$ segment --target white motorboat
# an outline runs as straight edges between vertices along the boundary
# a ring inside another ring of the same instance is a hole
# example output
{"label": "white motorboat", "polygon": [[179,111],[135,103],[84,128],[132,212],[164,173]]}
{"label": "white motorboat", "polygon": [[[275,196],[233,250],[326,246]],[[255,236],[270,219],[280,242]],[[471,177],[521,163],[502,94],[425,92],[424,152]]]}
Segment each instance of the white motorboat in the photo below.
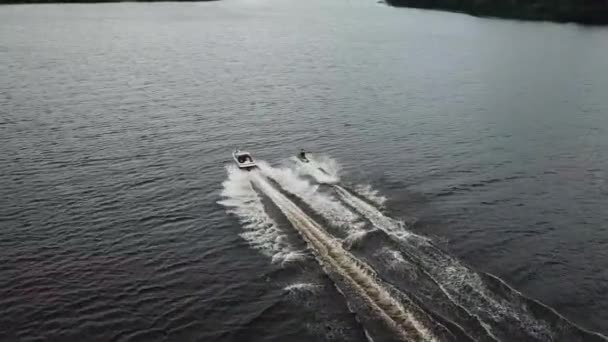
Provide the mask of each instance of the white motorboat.
{"label": "white motorboat", "polygon": [[235,161],[235,162],[240,169],[243,169],[248,171],[252,169],[257,167],[256,163],[249,152],[236,150],[233,153],[233,157]]}

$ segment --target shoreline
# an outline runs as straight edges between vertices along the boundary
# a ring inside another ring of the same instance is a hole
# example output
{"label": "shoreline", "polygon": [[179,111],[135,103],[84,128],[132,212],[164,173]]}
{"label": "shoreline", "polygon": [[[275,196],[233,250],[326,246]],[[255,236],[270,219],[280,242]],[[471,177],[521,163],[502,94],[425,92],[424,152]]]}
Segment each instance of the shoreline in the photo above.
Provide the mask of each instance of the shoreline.
{"label": "shoreline", "polygon": [[384,0],[387,6],[399,8],[412,8],[443,11],[466,14],[477,17],[488,18],[506,19],[526,21],[541,21],[559,23],[572,23],[589,26],[608,26],[608,5],[585,6],[578,4],[574,0],[567,11],[564,7],[559,8],[555,6],[549,1],[545,3],[544,0],[537,1],[531,0],[526,3],[515,4],[506,0],[498,0],[489,5],[485,5],[484,1],[458,0],[440,0],[436,1],[430,0]]}

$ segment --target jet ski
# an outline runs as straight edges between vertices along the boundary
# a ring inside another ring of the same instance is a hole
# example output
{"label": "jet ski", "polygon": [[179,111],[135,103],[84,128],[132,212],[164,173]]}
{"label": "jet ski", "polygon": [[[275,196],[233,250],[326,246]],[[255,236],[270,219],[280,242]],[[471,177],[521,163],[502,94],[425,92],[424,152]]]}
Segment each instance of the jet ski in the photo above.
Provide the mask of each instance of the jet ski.
{"label": "jet ski", "polygon": [[236,150],[233,153],[233,157],[237,166],[241,169],[249,171],[250,170],[257,167],[256,163],[249,152]]}
{"label": "jet ski", "polygon": [[312,167],[317,169],[323,173],[328,176],[331,176],[331,174],[325,170],[313,160],[309,159],[310,153],[305,151],[304,149],[301,149],[299,153],[295,157],[300,161],[304,163],[310,163]]}
{"label": "jet ski", "polygon": [[304,149],[301,149],[300,153],[297,154],[297,158],[303,162],[307,163],[311,161],[307,158],[307,157],[306,153]]}

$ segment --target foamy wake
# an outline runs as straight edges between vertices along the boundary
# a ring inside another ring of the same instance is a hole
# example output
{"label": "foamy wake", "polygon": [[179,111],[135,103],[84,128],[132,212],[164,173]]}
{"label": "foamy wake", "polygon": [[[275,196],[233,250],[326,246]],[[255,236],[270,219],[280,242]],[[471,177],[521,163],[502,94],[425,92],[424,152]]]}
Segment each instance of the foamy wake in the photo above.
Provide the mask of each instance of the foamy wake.
{"label": "foamy wake", "polygon": [[[296,157],[292,157],[292,167],[300,176],[312,176],[318,183],[325,184],[336,184],[340,182],[339,172],[341,167],[338,161],[326,155],[307,154],[306,155],[310,162],[306,163],[301,161]],[[381,208],[383,208],[387,198],[374,189],[368,184],[358,184],[354,189],[357,194],[362,197]]]}
{"label": "foamy wake", "polygon": [[[387,233],[395,236],[399,238],[406,239],[415,235],[406,229],[403,222],[388,217],[375,207],[365,201],[354,195],[344,188],[336,184],[334,188],[341,199],[350,206],[358,211],[362,215],[370,221],[373,226],[383,230]],[[424,239],[423,237],[415,236],[418,238]]]}
{"label": "foamy wake", "polygon": [[487,287],[479,275],[463,265],[457,260],[442,252],[435,251],[431,253],[419,252],[417,257],[428,275],[439,285],[441,289],[451,301],[464,309],[471,315],[478,319],[489,335],[497,339],[494,335],[494,326],[509,322],[516,322],[522,330],[540,340],[553,340],[553,333],[547,322],[536,319],[526,306],[518,304],[518,302],[497,296]]}
{"label": "foamy wake", "polygon": [[285,291],[290,293],[297,292],[316,293],[322,286],[318,284],[308,283],[295,283],[285,286],[284,289]]}
{"label": "foamy wake", "polygon": [[383,247],[374,253],[374,256],[379,259],[390,269],[398,271],[408,272],[415,275],[415,265],[412,264],[405,260],[399,251],[387,247]]}
{"label": "foamy wake", "polygon": [[[342,248],[341,243],[327,233],[290,200],[272,186],[261,174],[276,181],[283,189],[299,198],[334,226],[343,228],[348,234],[347,244],[358,243],[364,240],[367,232],[363,227],[361,217],[367,219],[373,226],[398,239],[416,265],[405,260],[399,251],[385,248],[378,251],[377,256],[385,260],[390,269],[406,270],[418,267],[432,279],[448,299],[478,319],[489,335],[495,339],[495,329],[506,322],[516,323],[524,331],[540,340],[551,339],[553,334],[547,322],[538,319],[524,306],[497,295],[487,287],[479,275],[433,245],[428,238],[417,235],[407,230],[403,223],[387,216],[376,207],[339,185],[333,186],[339,199],[357,212],[356,213],[329,194],[319,191],[319,187],[299,177],[297,171],[286,168],[273,168],[263,162],[259,162],[261,172],[242,172],[234,167],[228,168],[228,180],[224,181],[223,200],[219,202],[240,219],[244,226],[244,232],[240,234],[255,248],[272,257],[274,262],[283,262],[300,258],[303,254],[288,244],[286,237],[265,212],[260,199],[252,187],[251,181],[269,197],[284,214],[312,249],[320,263],[335,270],[355,285],[361,295],[398,331],[409,337],[413,330],[428,337],[433,335],[413,315],[399,303],[375,280],[374,271]],[[306,285],[294,284],[285,288],[286,292],[313,289]]]}
{"label": "foamy wake", "polygon": [[299,177],[292,169],[286,168],[274,168],[263,162],[259,162],[259,167],[263,174],[277,182],[282,188],[301,199],[315,211],[320,214],[334,226],[341,229],[348,235],[361,233],[365,224],[358,216],[330,195],[319,191],[319,184],[313,185],[309,181]]}
{"label": "foamy wake", "polygon": [[362,299],[366,301],[374,310],[402,340],[416,340],[435,341],[436,339],[430,329],[418,319],[412,311],[393,298],[389,292],[378,282],[371,268],[356,258],[343,248],[340,243],[333,238],[291,201],[276,189],[259,173],[255,172],[252,176],[256,186],[268,196],[286,216],[314,253],[321,265],[339,274],[343,280],[349,283]]}
{"label": "foamy wake", "polygon": [[[502,298],[495,296],[484,284],[479,275],[463,265],[457,260],[433,246],[428,238],[409,232],[402,223],[384,215],[381,211],[339,186],[335,185],[337,192],[341,198],[375,226],[388,234],[396,237],[402,242],[403,246],[408,248],[412,257],[416,258],[419,265],[427,275],[433,279],[444,293],[451,301],[465,310],[472,316],[477,318],[490,336],[494,337],[492,326],[496,324],[500,324],[508,320],[518,322],[522,330],[540,339],[552,336],[551,330],[546,323],[538,320],[524,307],[518,306]],[[407,269],[413,266],[403,258],[400,252],[383,248],[380,255],[386,259],[389,267],[394,269],[399,268]]]}
{"label": "foamy wake", "polygon": [[300,175],[313,177],[318,183],[325,184],[337,184],[340,180],[339,175],[340,165],[336,160],[328,156],[308,153],[307,155],[308,163],[302,161],[296,157],[292,157],[293,165],[293,169]]}
{"label": "foamy wake", "polygon": [[[356,195],[336,183],[333,187],[341,200],[365,218],[375,227],[396,238],[410,248],[413,256],[417,259],[420,266],[434,280],[449,299],[478,319],[489,335],[493,336],[492,326],[508,320],[519,322],[521,328],[537,338],[551,336],[551,330],[545,323],[537,320],[524,308],[520,308],[505,300],[494,295],[485,285],[477,273],[472,271],[445,253],[441,253],[433,248],[428,238],[410,232],[402,222],[389,217],[368,201],[380,206],[387,200],[371,187],[363,185],[356,188]],[[332,223],[348,224],[349,220],[344,221],[344,217],[352,219],[356,214],[343,205],[335,205],[335,199],[328,195],[321,193],[321,200],[317,197],[316,188],[307,182],[299,180],[296,174],[289,174],[287,170],[281,170],[280,175],[276,172],[267,173],[279,182],[283,188],[299,197]],[[389,268],[407,270],[415,266],[406,261],[398,251],[383,248],[377,255],[385,260]],[[352,244],[364,239],[367,232],[363,230],[353,231],[346,241],[347,244]],[[305,173],[320,181],[311,170],[316,165],[308,163],[299,163],[309,167],[296,169],[300,174]]]}
{"label": "foamy wake", "polygon": [[217,202],[226,207],[226,211],[238,217],[243,226],[243,232],[238,234],[243,238],[254,248],[258,250],[267,256],[271,257],[273,263],[284,263],[298,260],[304,257],[304,253],[297,250],[288,243],[286,235],[278,228],[276,224],[266,213],[260,198],[253,188],[251,182],[251,176],[249,172],[244,172],[233,166],[227,167],[228,179],[223,182],[223,189],[221,193],[223,199]]}
{"label": "foamy wake", "polygon": [[380,194],[378,190],[372,188],[372,186],[368,184],[359,184],[361,185],[356,185],[354,189],[356,193],[379,207],[383,209],[387,199],[386,197]]}

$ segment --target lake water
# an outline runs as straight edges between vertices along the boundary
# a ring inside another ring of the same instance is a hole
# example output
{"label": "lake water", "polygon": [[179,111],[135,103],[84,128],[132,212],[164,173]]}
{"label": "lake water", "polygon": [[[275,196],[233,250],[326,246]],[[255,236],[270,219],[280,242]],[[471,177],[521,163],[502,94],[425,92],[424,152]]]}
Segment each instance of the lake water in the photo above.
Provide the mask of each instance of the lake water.
{"label": "lake water", "polygon": [[[443,341],[606,341],[608,318],[608,29],[568,25],[484,19],[458,14],[395,8],[365,0],[227,0],[204,3],[141,3],[0,6],[0,341],[367,341],[432,338]],[[249,173],[232,167],[231,151],[237,147],[252,151],[262,167]],[[313,152],[310,164],[289,159],[302,147]]]}

